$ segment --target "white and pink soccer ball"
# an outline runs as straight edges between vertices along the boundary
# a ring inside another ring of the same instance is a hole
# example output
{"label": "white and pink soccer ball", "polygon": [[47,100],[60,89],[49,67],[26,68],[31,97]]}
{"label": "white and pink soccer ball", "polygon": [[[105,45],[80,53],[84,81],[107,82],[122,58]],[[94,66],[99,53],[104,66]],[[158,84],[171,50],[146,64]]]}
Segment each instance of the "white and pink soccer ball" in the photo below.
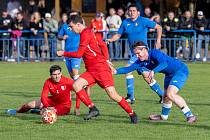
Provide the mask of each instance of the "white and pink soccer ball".
{"label": "white and pink soccer ball", "polygon": [[53,124],[57,121],[57,117],[56,110],[54,108],[50,107],[51,108],[46,108],[42,109],[41,114],[41,116],[43,123],[48,124]]}

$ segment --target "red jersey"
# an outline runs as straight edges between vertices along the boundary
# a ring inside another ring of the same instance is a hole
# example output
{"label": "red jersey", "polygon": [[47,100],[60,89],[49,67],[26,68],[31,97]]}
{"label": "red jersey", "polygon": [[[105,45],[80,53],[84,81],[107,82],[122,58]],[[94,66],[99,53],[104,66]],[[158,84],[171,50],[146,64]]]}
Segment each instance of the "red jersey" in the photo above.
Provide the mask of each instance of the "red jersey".
{"label": "red jersey", "polygon": [[106,61],[107,60],[109,59],[108,49],[105,42],[101,41],[96,39],[95,35],[90,28],[86,28],[81,32],[80,37],[80,45],[78,49],[78,52],[64,52],[64,57],[70,57],[79,58],[83,57],[83,60],[85,64],[87,71],[93,72],[110,70],[110,69]]}
{"label": "red jersey", "polygon": [[95,33],[97,40],[103,40],[103,33],[102,32],[98,32],[98,31],[102,31],[103,29],[103,23],[102,19],[98,20],[94,19],[91,21],[91,28],[96,30],[96,33]]}
{"label": "red jersey", "polygon": [[[62,76],[59,82],[55,82],[50,78],[47,79],[44,84],[41,96],[41,100],[45,108],[46,107],[50,107],[50,105],[49,98],[55,105],[59,104],[68,105],[66,106],[71,106],[71,96],[70,91],[74,89],[73,88],[72,86],[74,81],[72,79]],[[51,96],[48,96],[48,95],[50,92]]]}

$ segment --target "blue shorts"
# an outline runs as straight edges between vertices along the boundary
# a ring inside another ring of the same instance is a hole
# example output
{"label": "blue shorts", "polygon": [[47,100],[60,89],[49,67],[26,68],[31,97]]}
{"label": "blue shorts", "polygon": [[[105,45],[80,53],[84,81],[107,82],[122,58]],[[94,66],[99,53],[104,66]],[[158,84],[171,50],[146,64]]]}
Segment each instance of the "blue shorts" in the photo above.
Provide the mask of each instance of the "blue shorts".
{"label": "blue shorts", "polygon": [[65,58],[66,62],[66,66],[68,70],[69,73],[73,72],[72,71],[72,69],[76,69],[79,70],[80,68],[80,66],[82,58]]}
{"label": "blue shorts", "polygon": [[179,90],[182,89],[182,88],[184,85],[188,77],[189,73],[187,66],[184,67],[176,72],[175,74],[171,75],[166,75],[164,81],[164,88],[167,89],[169,85],[171,85],[176,86]]}

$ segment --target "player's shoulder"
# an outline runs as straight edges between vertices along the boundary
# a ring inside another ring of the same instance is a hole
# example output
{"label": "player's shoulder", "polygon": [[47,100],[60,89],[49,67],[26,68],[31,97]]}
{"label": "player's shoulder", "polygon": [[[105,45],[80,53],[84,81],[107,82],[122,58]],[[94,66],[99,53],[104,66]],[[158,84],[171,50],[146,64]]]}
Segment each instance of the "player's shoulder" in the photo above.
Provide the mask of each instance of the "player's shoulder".
{"label": "player's shoulder", "polygon": [[51,83],[52,83],[52,79],[50,77],[46,79],[44,83],[48,85]]}
{"label": "player's shoulder", "polygon": [[163,53],[158,49],[151,49],[149,52],[150,55],[153,56],[157,56]]}
{"label": "player's shoulder", "polygon": [[92,33],[92,28],[88,27],[84,29],[81,34],[88,34]]}
{"label": "player's shoulder", "polygon": [[131,18],[127,18],[123,20],[122,24],[130,23],[131,22]]}
{"label": "player's shoulder", "polygon": [[63,30],[68,30],[66,29],[70,28],[67,23],[63,23],[65,24],[62,24],[60,29]]}

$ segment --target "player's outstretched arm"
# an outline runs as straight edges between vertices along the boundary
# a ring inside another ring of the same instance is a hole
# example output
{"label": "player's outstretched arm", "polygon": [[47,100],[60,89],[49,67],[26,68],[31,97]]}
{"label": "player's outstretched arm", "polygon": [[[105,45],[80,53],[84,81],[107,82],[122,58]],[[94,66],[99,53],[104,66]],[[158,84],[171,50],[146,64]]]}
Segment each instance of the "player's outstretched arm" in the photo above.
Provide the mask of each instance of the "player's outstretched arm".
{"label": "player's outstretched arm", "polygon": [[162,27],[161,26],[157,24],[155,27],[155,28],[157,31],[157,40],[155,45],[156,47],[156,49],[160,49],[161,47],[161,41],[162,31]]}
{"label": "player's outstretched arm", "polygon": [[126,74],[138,69],[139,66],[138,65],[134,63],[134,64],[131,65],[127,67],[123,67],[116,69],[116,74]]}

